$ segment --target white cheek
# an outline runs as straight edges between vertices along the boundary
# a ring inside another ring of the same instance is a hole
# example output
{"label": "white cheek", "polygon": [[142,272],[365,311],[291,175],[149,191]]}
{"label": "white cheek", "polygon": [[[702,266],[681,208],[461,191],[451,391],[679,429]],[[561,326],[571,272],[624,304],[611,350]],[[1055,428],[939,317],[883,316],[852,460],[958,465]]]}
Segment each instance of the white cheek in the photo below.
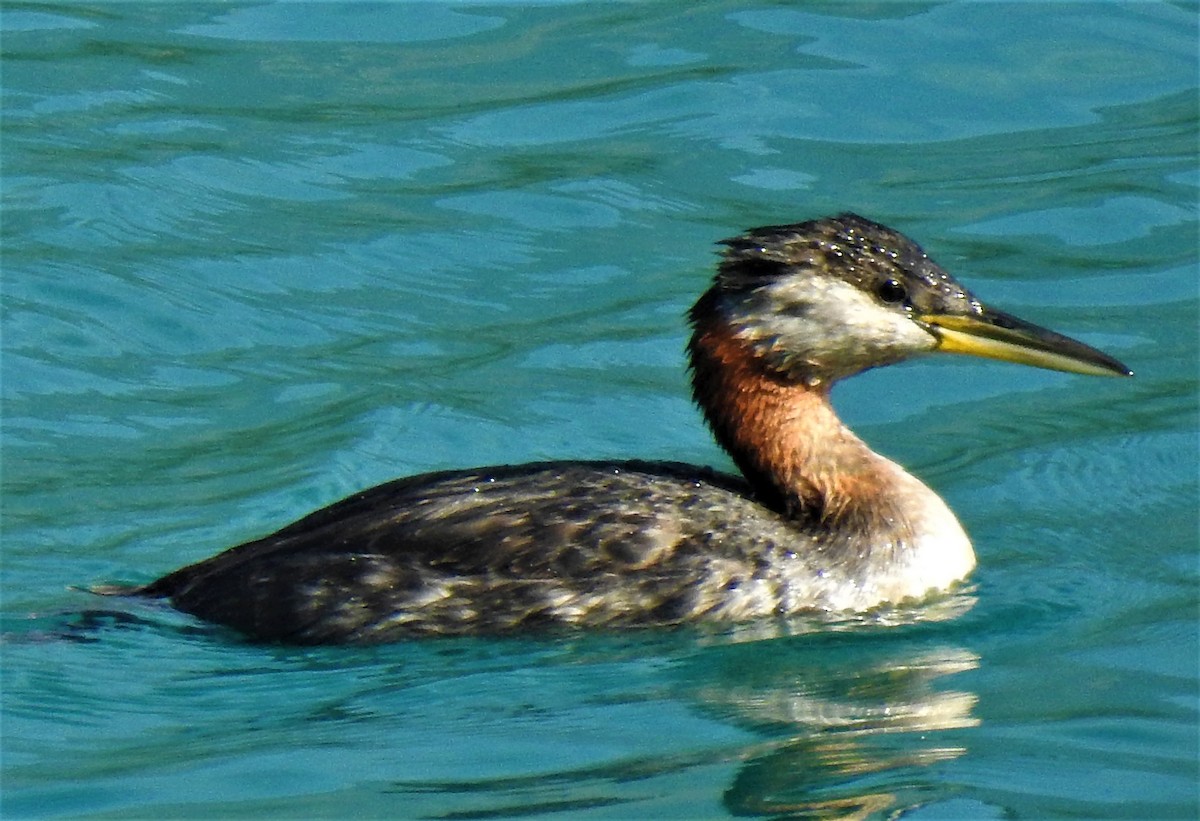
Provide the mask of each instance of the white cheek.
{"label": "white cheek", "polygon": [[787,279],[747,295],[733,308],[735,316],[731,318],[740,334],[770,357],[786,367],[815,368],[835,376],[852,373],[870,366],[892,362],[935,348],[936,340],[903,313],[881,306],[870,296],[842,280],[822,279]]}

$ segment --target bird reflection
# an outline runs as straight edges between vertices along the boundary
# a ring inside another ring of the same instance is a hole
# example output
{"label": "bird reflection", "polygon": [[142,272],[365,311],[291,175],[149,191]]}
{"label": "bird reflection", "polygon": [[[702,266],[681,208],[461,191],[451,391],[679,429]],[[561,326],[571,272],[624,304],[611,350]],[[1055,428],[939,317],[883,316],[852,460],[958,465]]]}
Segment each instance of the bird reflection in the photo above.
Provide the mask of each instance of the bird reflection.
{"label": "bird reflection", "polygon": [[791,734],[748,751],[724,797],[725,806],[735,815],[763,815],[820,819],[865,819],[890,808],[899,809],[909,803],[905,796],[914,780],[911,770],[958,757],[966,751],[962,744],[939,742],[935,733],[976,726],[974,693],[936,686],[938,679],[978,667],[978,656],[968,651],[951,647],[934,647],[909,656],[887,657],[863,668],[851,662],[804,669],[793,668],[744,687],[706,688],[702,695],[708,707],[720,706],[731,719]]}
{"label": "bird reflection", "polygon": [[[966,750],[962,731],[978,725],[975,696],[953,680],[978,666],[980,658],[970,650],[927,638],[939,628],[929,623],[951,619],[974,602],[965,594],[936,606],[878,614],[878,625],[863,619],[832,630],[827,622],[819,629],[794,620],[718,633],[696,632],[692,644],[675,633],[603,638],[593,635],[580,638],[566,653],[570,663],[592,671],[652,657],[671,661],[653,697],[682,703],[724,725],[742,729],[751,740],[635,756],[611,758],[598,765],[503,778],[393,782],[393,789],[426,806],[424,817],[500,818],[608,807],[625,808],[625,817],[652,817],[662,795],[720,772],[716,793],[731,816],[810,819],[861,819],[893,816],[930,800],[926,767],[960,757]],[[611,692],[617,704],[644,694]]]}

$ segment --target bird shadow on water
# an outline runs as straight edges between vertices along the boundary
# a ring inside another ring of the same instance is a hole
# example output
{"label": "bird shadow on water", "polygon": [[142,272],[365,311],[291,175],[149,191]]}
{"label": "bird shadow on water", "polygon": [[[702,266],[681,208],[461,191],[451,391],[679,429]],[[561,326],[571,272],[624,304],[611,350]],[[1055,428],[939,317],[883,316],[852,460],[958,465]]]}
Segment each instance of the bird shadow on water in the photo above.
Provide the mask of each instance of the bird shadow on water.
{"label": "bird shadow on water", "polygon": [[781,734],[781,738],[750,747],[739,757],[734,776],[723,794],[724,807],[734,815],[824,819],[864,819],[883,814],[891,815],[922,803],[920,769],[961,756],[966,747],[938,739],[941,732],[976,726],[974,693],[937,686],[938,679],[977,667],[979,660],[975,653],[945,644],[878,652],[854,648],[825,647],[815,656],[811,651],[740,683],[727,680],[722,685],[702,688],[697,702],[706,710],[719,710],[729,721]]}
{"label": "bird shadow on water", "polygon": [[[259,731],[302,725],[313,738],[343,738],[356,732],[386,735],[399,728],[396,759],[369,778],[380,800],[415,818],[477,819],[594,813],[641,816],[700,811],[686,801],[718,802],[725,813],[738,817],[845,819],[891,817],[944,797],[930,768],[966,753],[962,730],[977,725],[975,695],[951,684],[947,677],[978,667],[979,656],[955,643],[951,622],[974,606],[974,595],[965,593],[843,620],[800,618],[727,626],[418,640],[391,645],[308,648],[257,646],[160,606],[111,606],[40,616],[16,631],[5,629],[4,641],[93,643],[153,632],[159,640],[191,647],[214,682],[248,679],[278,689],[282,677],[333,672],[353,684],[334,700],[295,705],[260,718]],[[483,740],[498,739],[497,759],[507,733],[523,741],[558,737],[578,722],[578,746],[586,747],[602,734],[595,752],[556,767],[554,748],[504,774],[509,762],[482,770],[458,763],[416,768],[403,740],[423,737],[451,748],[477,732]],[[653,728],[627,726],[631,715],[661,716]],[[675,720],[693,727],[672,737]]]}
{"label": "bird shadow on water", "polygon": [[[722,628],[698,627],[628,636],[588,636],[574,639],[566,653],[575,663],[596,666],[619,659],[665,659],[669,683],[658,686],[648,700],[667,698],[700,718],[715,721],[742,735],[730,743],[692,745],[684,750],[615,757],[598,764],[527,775],[461,780],[396,780],[387,789],[427,807],[420,818],[475,819],[523,817],[624,806],[635,815],[653,817],[664,792],[678,792],[667,784],[705,784],[685,788],[685,794],[717,786],[724,812],[736,817],[815,819],[863,819],[892,816],[934,800],[936,778],[920,771],[963,755],[967,748],[949,732],[978,726],[975,694],[950,686],[941,679],[978,667],[977,654],[948,642],[935,625],[971,609],[975,597],[963,593],[922,606],[893,609],[834,623],[817,619],[795,619]],[[614,705],[630,699],[630,692],[620,689],[610,697]]]}
{"label": "bird shadow on water", "polygon": [[932,646],[913,656],[898,655],[868,664],[846,661],[825,664],[785,663],[743,684],[710,682],[696,692],[695,707],[774,738],[691,752],[620,760],[598,766],[522,777],[450,782],[397,781],[390,789],[406,796],[422,793],[466,800],[475,807],[427,814],[423,818],[470,819],[521,817],[625,804],[633,810],[662,790],[657,781],[688,781],[687,772],[733,771],[723,786],[719,784],[722,806],[731,816],[806,819],[866,819],[897,814],[929,800],[922,779],[914,771],[964,755],[965,746],[936,743],[936,732],[977,726],[973,693],[935,688],[938,679],[978,666],[978,658],[966,650]]}

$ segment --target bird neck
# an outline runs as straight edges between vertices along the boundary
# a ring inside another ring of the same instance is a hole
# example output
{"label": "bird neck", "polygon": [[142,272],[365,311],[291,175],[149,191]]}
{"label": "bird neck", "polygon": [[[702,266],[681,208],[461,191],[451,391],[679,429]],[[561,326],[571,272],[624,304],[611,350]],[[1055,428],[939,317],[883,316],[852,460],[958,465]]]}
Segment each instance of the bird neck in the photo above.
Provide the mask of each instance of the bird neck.
{"label": "bird neck", "polygon": [[[830,527],[863,532],[906,530],[903,507],[896,491],[933,493],[889,460],[873,452],[838,419],[829,400],[829,383],[819,380],[797,381],[768,368],[725,323],[698,321],[689,347],[694,397],[703,410],[718,442],[726,449],[764,504],[794,518],[817,520]],[[906,541],[902,532],[889,534],[898,541]]]}

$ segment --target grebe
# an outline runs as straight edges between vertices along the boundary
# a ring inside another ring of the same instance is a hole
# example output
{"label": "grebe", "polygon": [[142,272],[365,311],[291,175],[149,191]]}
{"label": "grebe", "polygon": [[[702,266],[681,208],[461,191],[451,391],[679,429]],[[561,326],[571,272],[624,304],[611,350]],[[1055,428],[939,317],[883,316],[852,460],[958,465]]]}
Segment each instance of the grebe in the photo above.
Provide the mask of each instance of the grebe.
{"label": "grebe", "polygon": [[829,400],[830,387],[841,378],[931,351],[964,353],[1084,374],[1132,375],[1122,363],[1087,345],[988,308],[941,269],[913,241],[886,227],[850,213],[831,218],[758,228],[727,241],[714,282],[689,311],[692,392],[718,442],[730,454],[742,478],[680,463],[629,461],[565,461],[447,471],[400,479],[358,493],[270,534],[137,587],[101,586],[96,592],[167,598],[175,608],[259,640],[305,644],[386,641],[414,635],[504,632],[544,625],[603,627],[708,620],[743,620],[808,611],[861,611],[945,590],[968,575],[976,561],[964,529],[938,495],[893,462],[873,452],[836,417]]}

